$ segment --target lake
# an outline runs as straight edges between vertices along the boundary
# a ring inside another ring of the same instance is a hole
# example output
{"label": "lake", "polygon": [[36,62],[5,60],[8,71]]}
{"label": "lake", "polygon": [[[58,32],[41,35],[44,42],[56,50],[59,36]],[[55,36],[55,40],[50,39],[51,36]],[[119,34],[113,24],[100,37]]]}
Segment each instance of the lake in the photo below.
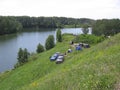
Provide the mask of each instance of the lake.
{"label": "lake", "polygon": [[[23,32],[15,34],[0,36],[0,72],[1,72],[12,69],[17,62],[17,55],[19,48],[27,48],[29,52],[36,52],[36,50],[38,43],[41,43],[44,47],[45,43],[45,42],[48,36],[50,35],[54,35],[54,36],[56,40],[56,30],[58,29],[29,29],[27,30],[26,30]],[[63,28],[65,29],[61,29],[63,35],[63,33],[66,33],[76,34],[80,34],[82,33],[81,28]],[[91,28],[89,32],[91,35]]]}

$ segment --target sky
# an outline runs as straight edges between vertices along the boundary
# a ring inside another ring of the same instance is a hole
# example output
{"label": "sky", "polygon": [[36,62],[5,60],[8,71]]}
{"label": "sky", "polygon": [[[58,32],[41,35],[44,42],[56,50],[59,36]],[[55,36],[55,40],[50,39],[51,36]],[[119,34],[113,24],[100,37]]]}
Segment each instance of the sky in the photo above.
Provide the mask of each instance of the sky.
{"label": "sky", "polygon": [[108,19],[119,18],[120,20],[120,0],[0,0],[0,16],[33,16],[37,17],[42,16],[48,17],[51,16],[64,17],[81,18],[101,19],[105,19],[104,18]]}

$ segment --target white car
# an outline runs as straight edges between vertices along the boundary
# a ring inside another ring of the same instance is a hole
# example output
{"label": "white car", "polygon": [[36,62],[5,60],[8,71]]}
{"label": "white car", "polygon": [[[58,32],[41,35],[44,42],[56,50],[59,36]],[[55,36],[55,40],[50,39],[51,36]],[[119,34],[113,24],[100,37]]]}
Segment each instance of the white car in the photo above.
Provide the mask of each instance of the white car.
{"label": "white car", "polygon": [[59,55],[57,59],[56,60],[56,64],[59,64],[63,62],[64,60],[64,55]]}

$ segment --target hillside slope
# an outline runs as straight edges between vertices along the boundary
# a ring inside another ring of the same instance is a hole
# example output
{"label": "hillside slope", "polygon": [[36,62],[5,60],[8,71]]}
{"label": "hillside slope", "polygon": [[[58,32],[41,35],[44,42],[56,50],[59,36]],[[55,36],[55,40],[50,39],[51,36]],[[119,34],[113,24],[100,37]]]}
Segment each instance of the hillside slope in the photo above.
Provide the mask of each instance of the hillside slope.
{"label": "hillside slope", "polygon": [[55,62],[50,62],[49,60],[49,56],[51,56],[54,52],[58,52],[58,51],[63,53],[70,47],[68,43],[73,37],[74,36],[68,35],[63,36],[64,40],[62,43],[58,43],[55,48],[35,56],[31,57],[31,61],[25,65],[22,66],[16,69],[6,73],[0,74],[0,90],[115,90],[113,89],[119,90],[120,88],[120,39],[120,34],[117,35],[107,40],[94,46],[89,49],[83,49],[83,51],[74,51],[66,56],[65,59],[64,63],[57,65],[56,66]]}

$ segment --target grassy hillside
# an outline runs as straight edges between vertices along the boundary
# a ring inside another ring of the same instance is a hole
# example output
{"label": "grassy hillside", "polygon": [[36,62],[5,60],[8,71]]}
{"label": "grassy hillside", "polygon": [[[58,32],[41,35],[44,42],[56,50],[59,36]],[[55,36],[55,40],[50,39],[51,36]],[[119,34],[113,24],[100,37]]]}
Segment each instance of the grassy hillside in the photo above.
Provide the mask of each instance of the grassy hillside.
{"label": "grassy hillside", "polygon": [[49,56],[58,51],[64,53],[70,47],[68,43],[69,43],[70,40],[74,38],[73,36],[69,35],[65,35],[63,36],[64,40],[62,43],[57,43],[57,45],[52,49],[43,53],[34,56],[30,58],[31,61],[25,65],[22,66],[14,70],[0,74],[0,90],[115,90],[113,89],[119,90],[120,88],[120,34],[117,35],[107,40],[94,46],[89,49],[83,49],[83,51],[74,51],[66,55],[64,63],[57,65],[56,66],[55,62],[50,62],[49,60]]}

